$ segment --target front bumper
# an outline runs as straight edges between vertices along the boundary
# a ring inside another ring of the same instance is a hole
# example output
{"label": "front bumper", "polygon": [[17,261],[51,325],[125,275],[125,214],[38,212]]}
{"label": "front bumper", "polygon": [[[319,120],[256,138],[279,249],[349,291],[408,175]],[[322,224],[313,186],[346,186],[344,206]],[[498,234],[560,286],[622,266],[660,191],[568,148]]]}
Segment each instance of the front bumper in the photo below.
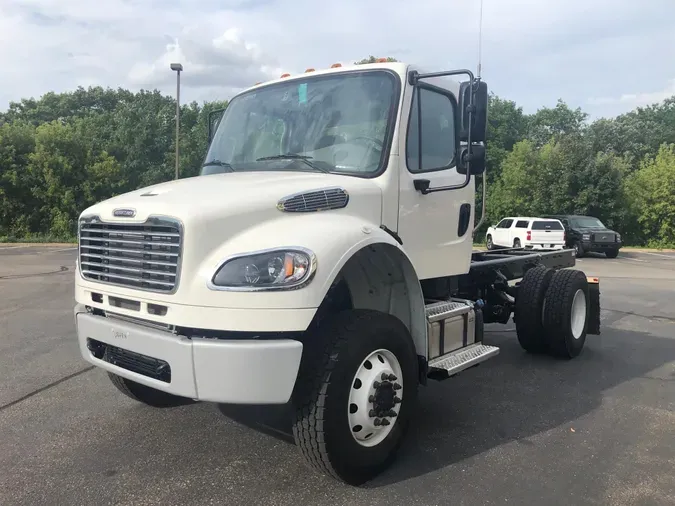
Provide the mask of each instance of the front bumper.
{"label": "front bumper", "polygon": [[74,310],[79,347],[83,358],[93,365],[141,384],[182,397],[212,402],[242,404],[283,404],[289,400],[295,384],[303,349],[302,342],[290,339],[276,339],[272,340],[252,339],[230,340],[185,337],[137,324],[88,313],[83,305],[78,304]]}
{"label": "front bumper", "polygon": [[621,242],[600,242],[582,241],[582,245],[584,250],[588,252],[602,252],[615,250],[619,250],[621,247]]}

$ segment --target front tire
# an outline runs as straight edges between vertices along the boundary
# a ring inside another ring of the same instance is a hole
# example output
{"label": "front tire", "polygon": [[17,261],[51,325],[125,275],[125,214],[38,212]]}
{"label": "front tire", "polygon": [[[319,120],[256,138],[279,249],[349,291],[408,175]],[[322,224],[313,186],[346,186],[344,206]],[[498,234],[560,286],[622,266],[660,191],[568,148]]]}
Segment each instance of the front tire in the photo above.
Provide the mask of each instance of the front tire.
{"label": "front tire", "polygon": [[359,485],[375,477],[391,464],[407,430],[417,397],[418,366],[415,348],[408,330],[402,322],[391,315],[369,310],[350,310],[330,316],[314,331],[309,333],[305,342],[305,351],[293,398],[296,414],[293,426],[294,439],[308,465],[314,469],[352,485]]}
{"label": "front tire", "polygon": [[617,258],[619,253],[619,250],[617,249],[613,250],[609,250],[605,253],[607,258],[612,259]]}
{"label": "front tire", "polygon": [[488,235],[487,238],[486,242],[486,246],[487,250],[493,250],[494,248],[493,240],[491,235]]}
{"label": "front tire", "polygon": [[583,247],[581,243],[579,242],[575,242],[573,246],[575,252],[575,256],[576,258],[580,258],[584,256],[585,252]]}

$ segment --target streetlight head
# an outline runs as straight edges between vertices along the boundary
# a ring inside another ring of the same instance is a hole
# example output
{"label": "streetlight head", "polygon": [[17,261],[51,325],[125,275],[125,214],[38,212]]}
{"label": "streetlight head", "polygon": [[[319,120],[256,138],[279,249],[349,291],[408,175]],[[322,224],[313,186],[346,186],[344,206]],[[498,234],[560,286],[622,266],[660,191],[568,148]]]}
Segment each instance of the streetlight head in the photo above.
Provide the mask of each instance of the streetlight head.
{"label": "streetlight head", "polygon": [[183,67],[181,63],[171,63],[170,66],[171,70],[181,72],[179,71],[183,71]]}

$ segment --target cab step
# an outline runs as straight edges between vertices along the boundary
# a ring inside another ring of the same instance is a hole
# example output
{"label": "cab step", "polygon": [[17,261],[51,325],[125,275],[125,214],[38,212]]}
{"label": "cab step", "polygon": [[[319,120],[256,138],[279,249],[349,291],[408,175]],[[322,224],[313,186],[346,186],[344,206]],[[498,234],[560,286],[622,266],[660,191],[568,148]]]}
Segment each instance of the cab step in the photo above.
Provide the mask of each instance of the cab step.
{"label": "cab step", "polygon": [[428,364],[428,371],[427,378],[439,380],[446,379],[464,370],[477,365],[495,356],[500,352],[498,347],[486,345],[481,343],[477,343],[452,352],[432,360]]}

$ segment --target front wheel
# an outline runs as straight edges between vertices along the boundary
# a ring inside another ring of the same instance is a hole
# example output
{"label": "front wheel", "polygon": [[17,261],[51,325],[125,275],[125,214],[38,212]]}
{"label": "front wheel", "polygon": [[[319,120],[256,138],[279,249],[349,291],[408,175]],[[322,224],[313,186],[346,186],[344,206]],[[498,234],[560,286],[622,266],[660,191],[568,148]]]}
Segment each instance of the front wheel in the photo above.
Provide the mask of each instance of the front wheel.
{"label": "front wheel", "polygon": [[613,249],[611,250],[607,250],[605,253],[607,258],[612,259],[617,258],[619,253],[619,250],[617,249]]}
{"label": "front wheel", "polygon": [[573,247],[575,252],[575,258],[579,258],[583,257],[585,252],[583,247],[580,242],[575,242]]}
{"label": "front wheel", "polygon": [[305,341],[305,351],[293,398],[296,414],[293,426],[294,439],[307,463],[317,470],[352,485],[359,485],[371,479],[388,467],[393,461],[409,424],[417,396],[418,374],[417,356],[410,334],[401,321],[391,315],[369,310],[351,310],[328,317],[316,331],[310,333]]}
{"label": "front wheel", "polygon": [[486,246],[487,250],[491,250],[495,247],[494,246],[491,234],[490,236],[489,234],[487,237],[486,244]]}

